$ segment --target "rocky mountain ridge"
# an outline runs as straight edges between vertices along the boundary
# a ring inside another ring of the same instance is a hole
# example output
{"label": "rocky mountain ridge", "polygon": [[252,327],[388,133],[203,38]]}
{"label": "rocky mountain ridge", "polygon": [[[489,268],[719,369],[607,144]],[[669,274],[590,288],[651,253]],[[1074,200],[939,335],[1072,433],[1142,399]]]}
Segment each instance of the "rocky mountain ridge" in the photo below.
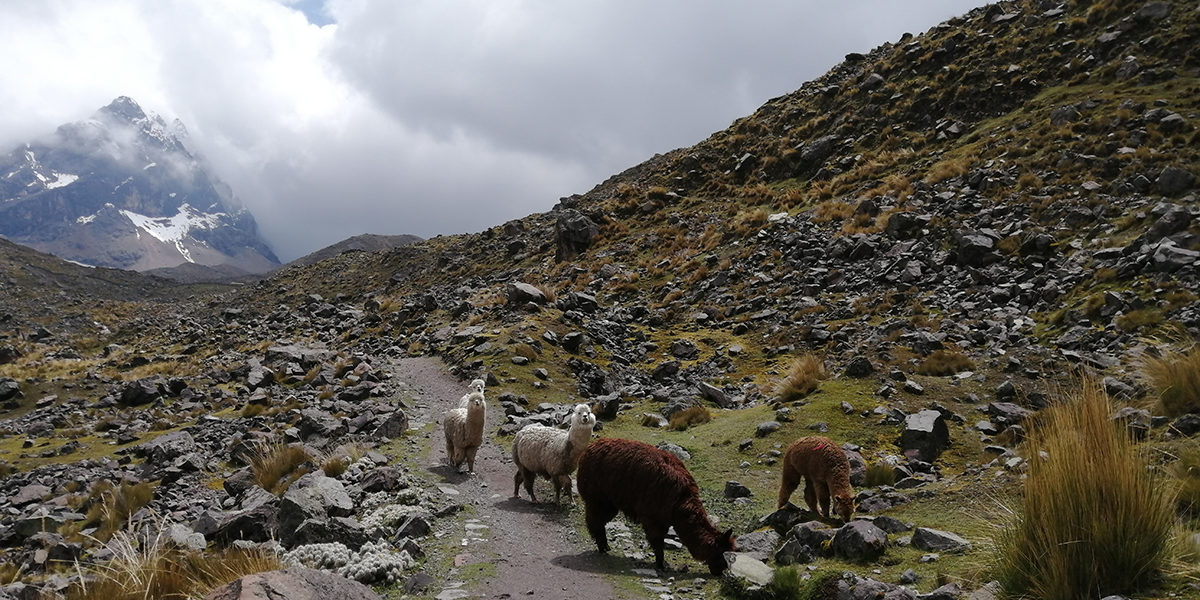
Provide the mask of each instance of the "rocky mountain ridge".
{"label": "rocky mountain ridge", "polygon": [[190,147],[186,130],[179,120],[169,124],[158,115],[148,114],[132,99],[123,96],[97,111],[90,119],[60,126],[53,135],[17,148],[0,159],[0,236],[83,264],[141,270],[191,263],[207,265],[231,265],[248,272],[265,272],[280,263],[258,233],[253,217],[235,199],[229,187],[209,173],[201,157]]}

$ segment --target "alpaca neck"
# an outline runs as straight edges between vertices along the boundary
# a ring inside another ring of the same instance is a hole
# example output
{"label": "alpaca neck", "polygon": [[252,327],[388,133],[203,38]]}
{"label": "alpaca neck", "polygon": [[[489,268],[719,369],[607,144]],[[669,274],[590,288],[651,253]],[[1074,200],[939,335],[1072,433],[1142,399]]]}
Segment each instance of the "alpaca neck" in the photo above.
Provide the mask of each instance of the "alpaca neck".
{"label": "alpaca neck", "polygon": [[573,427],[569,430],[566,445],[566,452],[572,467],[577,464],[580,457],[587,447],[591,437],[591,427]]}
{"label": "alpaca neck", "polygon": [[706,561],[714,550],[719,533],[709,520],[698,498],[692,498],[677,507],[676,516],[672,524],[681,541],[688,549],[692,556],[698,560]]}

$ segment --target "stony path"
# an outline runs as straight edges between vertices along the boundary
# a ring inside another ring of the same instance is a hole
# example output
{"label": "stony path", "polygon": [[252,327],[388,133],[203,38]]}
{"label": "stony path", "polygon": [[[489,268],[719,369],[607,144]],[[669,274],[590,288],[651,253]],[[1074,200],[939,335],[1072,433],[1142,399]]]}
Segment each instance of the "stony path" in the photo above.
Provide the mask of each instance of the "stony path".
{"label": "stony path", "polygon": [[[494,443],[486,439],[477,456],[474,475],[456,474],[446,460],[440,419],[445,410],[457,406],[458,399],[466,392],[466,386],[445,372],[443,364],[436,358],[400,359],[394,366],[395,374],[420,400],[410,416],[416,427],[429,422],[439,423],[429,438],[429,447],[423,463],[426,477],[456,502],[472,507],[462,515],[461,530],[446,534],[459,536],[461,550],[454,562],[465,569],[478,562],[494,563],[496,575],[485,577],[472,588],[456,578],[461,569],[451,570],[450,581],[442,582],[438,599],[475,598],[519,598],[590,599],[618,597],[604,575],[622,570],[605,557],[598,555],[588,535],[576,533],[577,521],[582,519],[582,503],[576,499],[576,505],[532,504],[527,497],[511,498],[513,469],[510,458]],[[503,413],[493,398],[489,398],[488,432],[503,419]],[[539,499],[553,498],[553,490],[545,480],[538,482]]]}

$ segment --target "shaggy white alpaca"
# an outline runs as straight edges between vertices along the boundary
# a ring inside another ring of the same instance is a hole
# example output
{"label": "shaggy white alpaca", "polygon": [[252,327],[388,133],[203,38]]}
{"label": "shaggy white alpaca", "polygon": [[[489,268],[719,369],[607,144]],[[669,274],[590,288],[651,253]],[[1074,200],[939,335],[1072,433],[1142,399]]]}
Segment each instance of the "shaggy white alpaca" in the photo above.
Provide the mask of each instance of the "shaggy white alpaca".
{"label": "shaggy white alpaca", "polygon": [[484,394],[485,382],[481,379],[474,379],[469,385],[468,387],[471,391],[461,397],[459,405],[460,408],[466,407],[468,401],[473,393]]}
{"label": "shaggy white alpaca", "polygon": [[535,478],[539,475],[552,481],[556,492],[555,502],[558,503],[564,490],[569,500],[573,499],[570,474],[576,469],[581,455],[590,441],[596,419],[587,404],[578,404],[570,416],[570,428],[566,431],[537,424],[530,425],[518,431],[514,439],[512,456],[518,471],[514,474],[514,497],[518,496],[522,482],[532,501],[536,501],[533,488]]}
{"label": "shaggy white alpaca", "polygon": [[482,442],[486,410],[486,403],[482,392],[473,392],[464,397],[464,406],[447,411],[443,419],[443,425],[448,459],[457,472],[465,459],[468,465],[468,472],[474,472],[474,462],[477,451]]}

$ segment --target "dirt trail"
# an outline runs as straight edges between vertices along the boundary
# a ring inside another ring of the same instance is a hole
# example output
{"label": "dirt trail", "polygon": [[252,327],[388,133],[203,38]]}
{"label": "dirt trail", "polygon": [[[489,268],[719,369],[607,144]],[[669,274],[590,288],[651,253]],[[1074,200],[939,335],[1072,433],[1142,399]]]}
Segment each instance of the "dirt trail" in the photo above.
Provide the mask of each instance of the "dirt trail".
{"label": "dirt trail", "polygon": [[597,554],[590,537],[576,533],[575,521],[582,518],[583,503],[576,498],[574,505],[554,506],[552,488],[546,480],[539,480],[535,489],[541,500],[552,499],[549,503],[532,504],[527,497],[511,498],[514,470],[508,455],[496,444],[490,434],[505,417],[497,401],[489,394],[487,436],[477,455],[474,475],[457,474],[446,460],[441,420],[444,411],[456,407],[460,397],[467,392],[466,385],[447,374],[440,360],[433,358],[415,358],[398,360],[393,366],[397,378],[403,382],[420,398],[410,417],[415,424],[436,423],[424,461],[425,475],[452,501],[473,507],[460,516],[459,530],[446,533],[462,539],[455,564],[465,568],[484,561],[495,565],[495,576],[487,576],[469,588],[458,578],[459,568],[453,570],[437,597],[443,600],[459,598],[517,598],[592,599],[617,597],[605,574],[619,572],[608,559]]}

